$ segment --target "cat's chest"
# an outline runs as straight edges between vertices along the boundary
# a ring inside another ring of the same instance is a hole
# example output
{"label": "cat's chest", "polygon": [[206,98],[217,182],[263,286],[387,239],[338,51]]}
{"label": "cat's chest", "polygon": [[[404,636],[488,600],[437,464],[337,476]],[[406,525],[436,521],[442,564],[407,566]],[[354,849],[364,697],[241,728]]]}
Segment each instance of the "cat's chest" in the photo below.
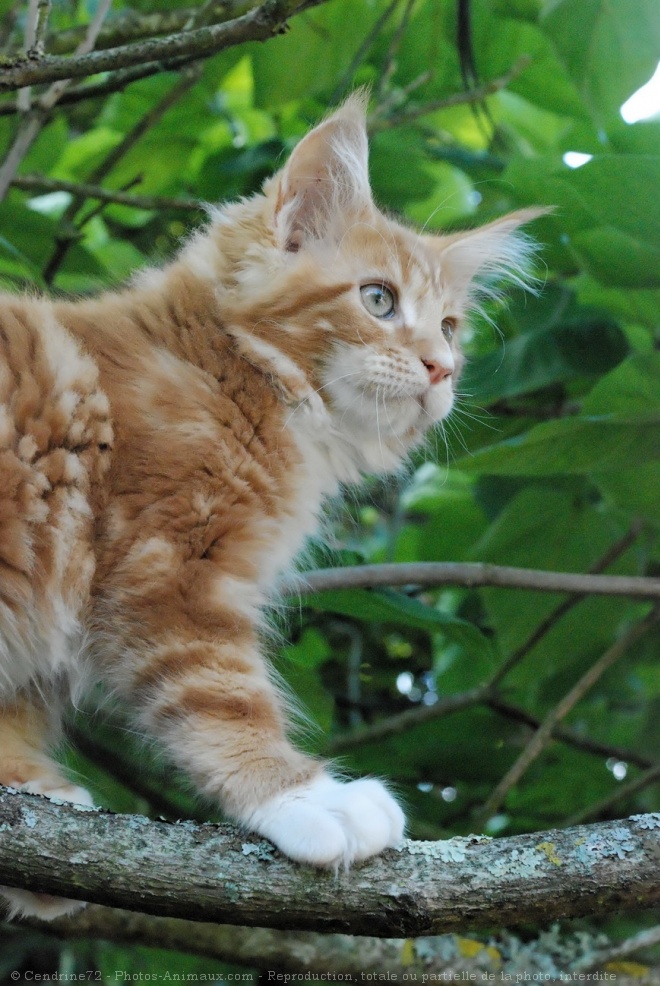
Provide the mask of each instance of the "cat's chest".
{"label": "cat's chest", "polygon": [[115,412],[116,443],[109,501],[103,520],[99,549],[99,571],[101,578],[122,566],[124,558],[140,552],[139,545],[158,537],[172,543],[180,560],[213,559],[225,569],[240,565],[250,570],[252,578],[267,592],[314,532],[323,497],[334,492],[336,486],[321,455],[300,443],[287,425],[288,408],[284,407],[263,377],[241,361],[225,366],[225,376],[219,380],[162,352],[152,358],[148,373],[135,373],[110,390]]}

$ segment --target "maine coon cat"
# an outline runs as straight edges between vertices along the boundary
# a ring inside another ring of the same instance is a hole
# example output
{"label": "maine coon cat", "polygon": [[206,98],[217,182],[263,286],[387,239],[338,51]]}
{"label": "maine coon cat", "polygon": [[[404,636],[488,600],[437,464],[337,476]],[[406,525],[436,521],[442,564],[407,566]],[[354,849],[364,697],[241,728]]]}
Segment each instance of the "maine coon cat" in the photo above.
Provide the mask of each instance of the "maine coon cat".
{"label": "maine coon cat", "polygon": [[[283,169],[255,197],[214,210],[209,227],[192,238],[168,267],[143,272],[126,289],[75,303],[3,296],[0,306],[0,784],[89,805],[89,793],[68,780],[49,752],[58,741],[61,708],[98,678],[131,708],[141,728],[162,742],[170,758],[244,827],[270,839],[293,860],[330,868],[366,858],[401,840],[405,819],[395,799],[378,780],[340,781],[328,766],[297,751],[288,739],[285,707],[259,650],[261,610],[316,523],[323,500],[366,473],[395,471],[428,428],[449,414],[462,359],[458,339],[477,284],[505,272],[519,278],[531,248],[517,228],[538,213],[524,209],[475,231],[442,237],[422,235],[384,216],[373,203],[368,180],[364,98],[356,94],[302,140]],[[79,907],[79,903],[3,887],[11,911],[51,917]]]}

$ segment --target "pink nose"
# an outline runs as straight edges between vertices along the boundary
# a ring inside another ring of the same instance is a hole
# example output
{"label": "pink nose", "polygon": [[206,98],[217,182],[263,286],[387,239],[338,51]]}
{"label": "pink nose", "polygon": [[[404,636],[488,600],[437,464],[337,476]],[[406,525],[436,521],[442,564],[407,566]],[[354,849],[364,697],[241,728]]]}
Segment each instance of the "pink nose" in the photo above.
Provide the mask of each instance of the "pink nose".
{"label": "pink nose", "polygon": [[430,383],[433,385],[440,382],[452,374],[452,370],[446,367],[436,360],[429,360],[422,358],[422,362],[428,371]]}

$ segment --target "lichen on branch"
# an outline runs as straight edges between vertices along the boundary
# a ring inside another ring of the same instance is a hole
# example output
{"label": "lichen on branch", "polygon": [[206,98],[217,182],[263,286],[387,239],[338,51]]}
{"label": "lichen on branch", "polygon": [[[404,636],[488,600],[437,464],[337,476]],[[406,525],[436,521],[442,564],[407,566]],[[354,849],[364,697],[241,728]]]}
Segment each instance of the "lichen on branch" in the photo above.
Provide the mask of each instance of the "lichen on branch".
{"label": "lichen on branch", "polygon": [[153,914],[240,925],[392,937],[407,937],[535,921],[545,924],[557,918],[608,913],[613,910],[640,909],[660,904],[660,814],[639,815],[627,820],[492,840],[478,835],[438,842],[406,842],[397,850],[391,850],[345,873],[322,872],[291,863],[272,847],[225,825],[163,822],[52,803],[40,797],[0,788],[0,883]]}

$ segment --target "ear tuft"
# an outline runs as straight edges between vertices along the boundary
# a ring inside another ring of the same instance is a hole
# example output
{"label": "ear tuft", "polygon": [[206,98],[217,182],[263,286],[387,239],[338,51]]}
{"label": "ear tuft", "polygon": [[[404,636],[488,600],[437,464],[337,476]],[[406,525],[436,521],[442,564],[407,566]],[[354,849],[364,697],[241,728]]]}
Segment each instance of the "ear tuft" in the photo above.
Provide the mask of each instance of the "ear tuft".
{"label": "ear tuft", "polygon": [[275,222],[280,242],[287,251],[296,252],[310,239],[322,239],[341,226],[344,214],[370,206],[372,201],[368,175],[368,148],[366,126],[367,89],[360,89],[351,94],[338,110],[307,134],[294,150],[288,162],[278,176]]}
{"label": "ear tuft", "polygon": [[533,239],[521,231],[520,227],[536,218],[554,211],[550,208],[526,208],[518,210],[477,229],[438,238],[436,244],[440,254],[441,265],[447,279],[467,293],[472,292],[487,297],[499,297],[498,284],[501,280],[507,280],[528,290],[533,289],[536,280],[531,271],[531,264],[539,248]]}

